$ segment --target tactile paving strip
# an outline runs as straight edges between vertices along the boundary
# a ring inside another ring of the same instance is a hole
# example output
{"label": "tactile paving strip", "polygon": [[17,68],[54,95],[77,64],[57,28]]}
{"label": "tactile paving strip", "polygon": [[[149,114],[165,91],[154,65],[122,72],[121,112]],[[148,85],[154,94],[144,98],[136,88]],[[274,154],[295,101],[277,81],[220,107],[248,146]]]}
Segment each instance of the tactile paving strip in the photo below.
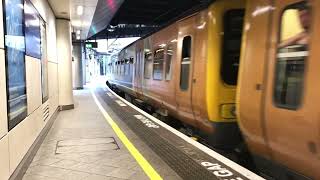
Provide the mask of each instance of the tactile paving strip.
{"label": "tactile paving strip", "polygon": [[[164,138],[157,133],[156,130],[159,131],[159,129],[148,128],[145,124],[135,118],[134,115],[140,114],[135,110],[129,106],[123,107],[118,105],[114,100],[109,97],[103,89],[97,89],[96,91],[100,97],[113,111],[122,121],[126,123],[131,130],[139,137],[164,161],[183,179],[193,180],[198,179],[204,180],[209,179],[219,179],[228,180],[229,178],[218,177],[204,167],[183,151],[181,150]],[[244,180],[248,178],[240,178]]]}

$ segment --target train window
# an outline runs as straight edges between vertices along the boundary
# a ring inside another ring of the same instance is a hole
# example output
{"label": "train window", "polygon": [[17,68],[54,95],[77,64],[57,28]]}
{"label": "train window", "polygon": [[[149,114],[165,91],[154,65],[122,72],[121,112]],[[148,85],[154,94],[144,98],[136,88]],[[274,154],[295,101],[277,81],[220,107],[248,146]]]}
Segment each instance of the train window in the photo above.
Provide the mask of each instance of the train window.
{"label": "train window", "polygon": [[180,89],[183,90],[187,90],[189,86],[190,67],[191,63],[191,46],[192,40],[191,36],[187,36],[183,38],[182,56],[181,64],[180,81]]}
{"label": "train window", "polygon": [[131,67],[130,60],[129,58],[127,62],[126,61],[127,70],[126,68],[126,73],[124,74],[129,75],[130,73],[130,69],[131,69],[130,65]]}
{"label": "train window", "polygon": [[120,74],[120,70],[119,61],[117,63],[116,70],[116,74],[119,75]]}
{"label": "train window", "polygon": [[118,62],[117,60],[115,67],[115,68],[114,71],[115,69],[115,74],[118,74]]}
{"label": "train window", "polygon": [[154,54],[153,71],[153,79],[156,80],[162,80],[163,74],[164,55],[164,49],[162,48],[157,50],[156,50]]}
{"label": "train window", "polygon": [[125,75],[125,67],[126,63],[125,65],[124,61],[125,60],[121,61],[121,75]]}
{"label": "train window", "polygon": [[120,68],[120,63],[118,63],[117,68],[117,75],[120,75],[120,70],[121,66]]}
{"label": "train window", "polygon": [[277,53],[277,57],[275,71],[274,100],[278,107],[293,110],[295,110],[301,105],[303,89],[304,79],[304,75],[305,61],[308,57],[308,41],[311,15],[311,11],[306,1],[305,1],[288,6],[283,12],[281,18],[280,34]]}
{"label": "train window", "polygon": [[165,79],[167,80],[171,80],[172,72],[172,60],[174,51],[174,47],[173,44],[169,44],[167,48],[166,58],[165,67],[166,67],[165,70]]}
{"label": "train window", "polygon": [[242,9],[235,9],[227,11],[224,15],[224,35],[222,45],[223,50],[221,66],[221,76],[223,81],[228,85],[236,85],[237,83],[239,63],[240,58],[241,44],[242,34],[244,15],[244,10]]}
{"label": "train window", "polygon": [[124,62],[124,75],[128,75],[130,70],[129,61],[129,59],[125,59]]}
{"label": "train window", "polygon": [[150,79],[152,71],[152,53],[150,52],[146,52],[145,55],[144,71],[144,76],[146,79]]}

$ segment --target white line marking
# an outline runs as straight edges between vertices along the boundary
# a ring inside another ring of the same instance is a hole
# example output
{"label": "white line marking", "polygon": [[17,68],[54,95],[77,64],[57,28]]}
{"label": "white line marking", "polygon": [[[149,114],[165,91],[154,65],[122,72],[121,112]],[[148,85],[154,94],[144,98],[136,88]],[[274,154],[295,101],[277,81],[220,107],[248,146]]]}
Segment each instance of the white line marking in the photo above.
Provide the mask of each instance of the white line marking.
{"label": "white line marking", "polygon": [[141,121],[143,123],[148,127],[151,128],[155,128],[156,129],[160,127],[153,122],[147,118],[142,115],[134,115],[134,117]]}
{"label": "white line marking", "polygon": [[158,119],[145,112],[119,96],[115,93],[114,93],[108,86],[106,90],[107,90],[112,93],[112,94],[137,111],[147,117],[151,120],[155,122],[164,128],[165,128],[190,144],[201,150],[210,156],[223,163],[244,176],[249,179],[254,180],[263,180],[265,179],[243,167],[223,156],[209,148],[193,140],[175,129],[164,123]]}
{"label": "white line marking", "polygon": [[115,101],[119,106],[124,107],[128,105],[124,104],[121,100],[117,100]]}

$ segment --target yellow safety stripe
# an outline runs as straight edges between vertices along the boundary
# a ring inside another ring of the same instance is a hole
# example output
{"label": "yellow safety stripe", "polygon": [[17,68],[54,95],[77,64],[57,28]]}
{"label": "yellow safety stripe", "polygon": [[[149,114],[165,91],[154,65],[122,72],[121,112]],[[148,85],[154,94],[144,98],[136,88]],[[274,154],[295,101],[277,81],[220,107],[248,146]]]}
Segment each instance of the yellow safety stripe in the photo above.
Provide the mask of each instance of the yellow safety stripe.
{"label": "yellow safety stripe", "polygon": [[110,116],[104,109],[94,93],[92,89],[91,88],[91,93],[95,102],[97,105],[100,111],[103,115],[114,131],[118,137],[128,150],[138,163],[140,166],[148,176],[150,179],[155,180],[162,180],[162,178],[157,172],[151,165],[143,156],[138,150],[130,141],[124,133]]}

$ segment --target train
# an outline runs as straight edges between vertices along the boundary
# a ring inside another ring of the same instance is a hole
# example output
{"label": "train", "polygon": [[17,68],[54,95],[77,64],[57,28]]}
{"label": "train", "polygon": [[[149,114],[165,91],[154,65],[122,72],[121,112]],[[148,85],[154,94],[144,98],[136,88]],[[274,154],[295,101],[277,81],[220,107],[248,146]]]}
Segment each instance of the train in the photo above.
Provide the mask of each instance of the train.
{"label": "train", "polygon": [[124,48],[119,54],[118,58],[108,63],[108,76],[107,85],[131,101],[149,106],[151,110],[161,117],[172,117],[191,127],[213,147],[219,149],[227,150],[240,148],[244,151],[248,150],[255,169],[264,177],[268,179],[285,179],[289,180],[306,179],[320,179],[320,150],[320,125],[319,112],[316,108],[319,101],[317,69],[320,62],[316,60],[320,41],[316,34],[320,21],[319,14],[320,2],[313,0],[289,0],[283,1],[261,0],[216,0],[207,7],[191,15],[178,20],[158,31],[140,39]]}

